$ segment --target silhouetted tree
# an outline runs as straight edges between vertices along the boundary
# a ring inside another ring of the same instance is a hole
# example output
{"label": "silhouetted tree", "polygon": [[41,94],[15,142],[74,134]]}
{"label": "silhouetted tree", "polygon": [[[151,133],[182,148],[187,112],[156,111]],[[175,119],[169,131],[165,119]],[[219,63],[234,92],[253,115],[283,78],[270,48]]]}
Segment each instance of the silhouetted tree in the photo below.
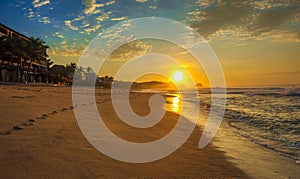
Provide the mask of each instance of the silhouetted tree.
{"label": "silhouetted tree", "polygon": [[98,82],[100,87],[107,88],[111,88],[114,78],[112,77],[110,77],[106,75],[107,76],[102,77],[98,77]]}

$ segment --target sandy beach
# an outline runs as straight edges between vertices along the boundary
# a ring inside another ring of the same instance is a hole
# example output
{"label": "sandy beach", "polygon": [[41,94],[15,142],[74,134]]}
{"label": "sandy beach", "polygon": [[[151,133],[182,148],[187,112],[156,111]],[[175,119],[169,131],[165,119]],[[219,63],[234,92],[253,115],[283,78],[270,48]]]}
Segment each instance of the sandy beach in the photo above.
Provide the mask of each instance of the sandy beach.
{"label": "sandy beach", "polygon": [[[76,121],[72,104],[72,87],[9,85],[0,85],[0,141],[1,145],[0,152],[0,178],[35,178],[39,177],[52,178],[179,178],[294,178],[300,178],[300,166],[292,160],[241,137],[224,122],[217,135],[207,147],[202,150],[197,147],[203,126],[197,126],[189,139],[177,151],[166,157],[157,161],[141,164],[134,164],[122,162],[110,158],[96,150],[85,138],[80,130]],[[124,139],[136,142],[144,142],[156,140],[167,134],[175,126],[178,117],[175,113],[167,112],[163,119],[156,126],[146,129],[139,129],[131,127],[120,121],[114,111],[111,103],[109,90],[97,89],[96,94],[97,106],[106,124],[112,132]],[[141,115],[146,115],[149,111],[147,105],[150,94],[131,93],[131,105],[135,112]]]}

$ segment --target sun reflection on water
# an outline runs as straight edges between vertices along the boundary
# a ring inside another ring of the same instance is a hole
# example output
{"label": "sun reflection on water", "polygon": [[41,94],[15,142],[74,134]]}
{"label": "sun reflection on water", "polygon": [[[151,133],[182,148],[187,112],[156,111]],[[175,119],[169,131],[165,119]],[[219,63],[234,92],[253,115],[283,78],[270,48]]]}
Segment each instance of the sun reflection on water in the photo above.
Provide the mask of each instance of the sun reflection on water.
{"label": "sun reflection on water", "polygon": [[179,113],[181,109],[181,104],[180,95],[176,94],[177,95],[167,96],[166,101],[167,99],[167,105],[166,109],[167,111],[171,111],[177,113]]}

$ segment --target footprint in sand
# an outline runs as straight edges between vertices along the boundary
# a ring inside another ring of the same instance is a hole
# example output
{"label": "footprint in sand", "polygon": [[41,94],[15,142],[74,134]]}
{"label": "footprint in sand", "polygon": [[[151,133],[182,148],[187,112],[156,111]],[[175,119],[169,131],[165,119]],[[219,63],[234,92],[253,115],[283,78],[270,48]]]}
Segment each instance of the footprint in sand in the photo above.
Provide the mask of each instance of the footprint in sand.
{"label": "footprint in sand", "polygon": [[67,110],[67,108],[63,108],[59,111],[63,112]]}
{"label": "footprint in sand", "polygon": [[23,125],[28,126],[32,126],[36,124],[33,122],[28,122]]}
{"label": "footprint in sand", "polygon": [[33,119],[29,119],[28,122],[35,122],[37,121]]}
{"label": "footprint in sand", "polygon": [[[25,124],[17,125],[13,126],[13,127],[11,131],[7,131],[3,132],[0,132],[0,135],[8,135],[12,133],[10,132],[13,130],[20,130],[24,129],[24,126],[31,126],[35,125],[36,120],[34,119],[29,119],[28,122],[24,123]],[[35,118],[37,119],[45,119],[49,116],[47,114],[44,114],[40,117]],[[65,112],[64,111],[68,110],[67,108],[63,108],[59,111]],[[59,112],[56,111],[51,111],[53,112],[48,114],[53,114],[53,115]],[[70,106],[69,109],[71,109],[75,108],[74,106]]]}
{"label": "footprint in sand", "polygon": [[17,125],[16,124],[13,128],[13,130],[22,130],[24,127]]}
{"label": "footprint in sand", "polygon": [[35,118],[37,119],[46,119],[46,117],[44,116],[40,117]]}
{"label": "footprint in sand", "polygon": [[3,135],[7,135],[11,134],[11,131],[4,131],[6,132],[1,132],[0,134]]}
{"label": "footprint in sand", "polygon": [[35,125],[36,120],[32,119],[29,119],[28,122],[27,122],[23,125],[27,126],[31,126]]}
{"label": "footprint in sand", "polygon": [[11,96],[11,98],[24,98],[26,97],[20,96]]}

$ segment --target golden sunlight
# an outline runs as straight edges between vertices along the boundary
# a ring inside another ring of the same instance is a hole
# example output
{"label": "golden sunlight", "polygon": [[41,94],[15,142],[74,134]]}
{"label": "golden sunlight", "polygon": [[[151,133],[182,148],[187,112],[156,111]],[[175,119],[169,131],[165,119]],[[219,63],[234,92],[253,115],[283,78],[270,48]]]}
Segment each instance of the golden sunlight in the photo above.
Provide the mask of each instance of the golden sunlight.
{"label": "golden sunlight", "polygon": [[172,102],[171,107],[172,105],[172,111],[177,112],[179,112],[180,108],[180,101],[179,96],[175,96],[177,97],[172,98]]}
{"label": "golden sunlight", "polygon": [[179,82],[183,80],[183,77],[182,72],[178,71],[176,72],[175,72],[173,77],[174,81]]}
{"label": "golden sunlight", "polygon": [[167,96],[166,101],[167,99],[167,104],[166,109],[167,111],[171,111],[176,113],[178,114],[181,110],[181,106],[180,95],[176,94],[175,93],[173,97],[173,95]]}

